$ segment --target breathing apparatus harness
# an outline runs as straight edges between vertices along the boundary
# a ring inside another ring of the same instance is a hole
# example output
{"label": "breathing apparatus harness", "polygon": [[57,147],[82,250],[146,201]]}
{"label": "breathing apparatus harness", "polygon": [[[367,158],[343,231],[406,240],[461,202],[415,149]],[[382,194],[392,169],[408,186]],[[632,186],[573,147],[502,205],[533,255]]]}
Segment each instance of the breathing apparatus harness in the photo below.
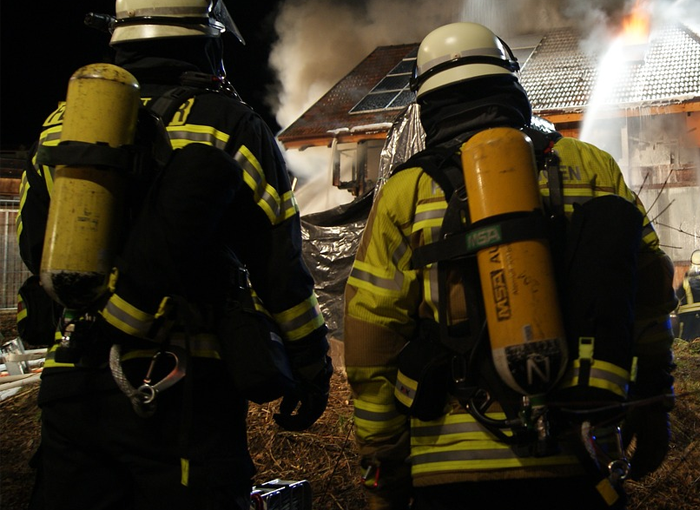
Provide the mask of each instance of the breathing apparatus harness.
{"label": "breathing apparatus harness", "polygon": [[[99,312],[103,309],[114,290],[119,266],[124,264],[119,255],[119,245],[124,242],[123,227],[128,231],[144,201],[171,158],[173,150],[165,127],[185,102],[198,95],[206,93],[220,93],[241,100],[236,91],[225,78],[198,72],[184,72],[180,78],[180,84],[146,105],[139,107],[133,143],[115,147],[105,144],[66,140],[54,147],[40,146],[37,156],[38,164],[50,166],[84,167],[96,170],[95,175],[116,171],[127,183],[119,218],[113,219],[120,228],[113,232],[117,246],[113,269],[106,279],[90,280],[91,286],[71,287],[70,282],[57,290],[53,298],[64,307],[56,338],[61,342],[55,352],[55,362],[91,367],[95,362],[85,357],[89,346],[101,332],[96,330]],[[157,395],[177,383],[186,375],[189,356],[189,338],[193,334],[188,325],[198,322],[198,317],[193,317],[192,305],[176,295],[164,299],[147,336],[159,347],[152,359],[140,386],[133,387],[122,370],[120,341],[113,338],[109,356],[109,365],[117,385],[130,400],[137,414],[144,418],[154,414]],[[169,337],[176,320],[184,328],[185,345],[174,345]],[[154,371],[163,372],[167,375],[157,381],[153,381]],[[79,283],[83,271],[72,281]],[[87,70],[99,76],[100,70]],[[61,250],[60,244],[52,249]],[[74,194],[69,200],[76,202]],[[79,253],[70,256],[80,257]]]}
{"label": "breathing apparatus harness", "polygon": [[[520,456],[548,456],[558,453],[561,439],[572,445],[585,470],[591,475],[602,498],[611,506],[622,496],[621,483],[631,469],[623,451],[618,423],[623,417],[625,395],[616,394],[611,400],[609,392],[592,387],[598,384],[596,368],[591,368],[594,357],[593,337],[567,338],[569,363],[566,378],[568,388],[528,395],[517,391],[504,382],[489,348],[489,332],[484,315],[485,306],[476,254],[492,245],[542,238],[550,242],[557,274],[571,270],[573,247],[567,246],[567,237],[572,238],[570,222],[564,215],[563,196],[559,157],[552,148],[561,135],[536,126],[523,129],[534,145],[537,168],[548,175],[549,200],[545,205],[548,218],[541,212],[501,217],[498,226],[498,236],[486,235],[491,225],[482,222],[472,223],[462,167],[457,150],[474,132],[446,147],[427,149],[394,170],[419,166],[442,188],[448,203],[438,241],[416,248],[413,255],[414,268],[437,262],[439,305],[439,323],[426,319],[419,324],[418,342],[410,341],[400,355],[395,395],[398,409],[421,420],[434,420],[443,414],[449,397],[455,398],[483,426]],[[448,275],[454,270],[461,274],[469,318],[465,323],[448,325]],[[633,224],[639,219],[639,229],[628,244],[635,251],[641,239],[641,216],[634,206],[629,207],[612,197],[605,197],[616,212],[622,210]],[[496,402],[507,416],[502,421],[486,415]],[[624,353],[616,363],[624,366],[631,357],[631,345],[618,349]],[[578,296],[574,295],[560,306],[574,307]],[[561,294],[568,280],[557,282]],[[573,329],[578,333],[585,329],[574,323]],[[567,329],[576,321],[567,319]],[[634,257],[625,263],[634,265]],[[600,341],[594,346],[605,348]],[[592,405],[589,401],[601,398]]]}

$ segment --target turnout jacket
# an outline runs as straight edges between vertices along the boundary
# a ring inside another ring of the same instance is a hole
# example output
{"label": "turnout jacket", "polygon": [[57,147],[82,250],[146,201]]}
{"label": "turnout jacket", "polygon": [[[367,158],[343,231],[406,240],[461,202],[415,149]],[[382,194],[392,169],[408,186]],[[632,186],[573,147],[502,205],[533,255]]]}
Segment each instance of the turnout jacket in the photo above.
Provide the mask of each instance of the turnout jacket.
{"label": "turnout jacket", "polygon": [[[346,309],[344,338],[346,367],[354,398],[356,433],[363,465],[380,466],[379,482],[374,478],[365,485],[381,488],[381,477],[389,479],[391,470],[409,462],[414,487],[454,482],[539,477],[572,476],[584,473],[575,455],[566,451],[549,457],[518,457],[509,446],[498,441],[455,401],[448,413],[432,421],[422,421],[397,413],[394,400],[398,353],[416,334],[419,321],[426,319],[438,322],[437,263],[419,269],[412,265],[412,253],[418,247],[437,241],[447,205],[443,191],[421,167],[404,168],[390,177],[375,200],[346,288]],[[635,348],[640,366],[668,362],[672,337],[668,315],[675,305],[672,286],[673,266],[659,246],[659,240],[640,201],[626,186],[618,166],[610,155],[586,143],[567,137],[558,140],[553,148],[560,157],[565,212],[570,216],[574,203],[583,203],[594,197],[614,194],[635,203],[644,216],[643,242],[639,249],[640,285],[635,318]],[[448,314],[452,325],[468,319],[462,290],[452,281]],[[548,197],[547,174],[541,172],[539,178],[541,196]],[[386,483],[402,485],[400,481],[391,480]]]}
{"label": "turnout jacket", "polygon": [[692,276],[685,276],[681,286],[677,291],[677,295],[679,299],[679,305],[677,311],[680,314],[700,313],[700,275],[697,274]]}
{"label": "turnout jacket", "polygon": [[676,292],[679,302],[677,313],[678,321],[680,326],[679,337],[684,340],[691,341],[700,336],[700,274],[690,274],[686,273],[682,283]]}
{"label": "turnout jacket", "polygon": [[[259,301],[279,326],[284,342],[310,346],[314,353],[325,340],[326,326],[315,295],[313,280],[302,258],[299,210],[292,191],[285,163],[272,133],[261,117],[236,96],[208,90],[191,97],[180,106],[167,126],[167,132],[174,151],[171,160],[172,172],[179,172],[176,188],[169,179],[170,164],[163,173],[161,186],[169,186],[168,216],[161,210],[156,211],[157,220],[143,231],[142,242],[127,247],[128,262],[119,271],[114,291],[99,313],[110,326],[132,338],[149,340],[150,331],[166,295],[179,294],[198,304],[214,305],[223,294],[228,280],[220,254],[233,252],[248,269],[250,281]],[[39,271],[48,207],[53,185],[53,168],[37,164],[35,151],[21,184],[21,205],[17,228],[21,255],[28,268],[36,275]],[[161,62],[149,60],[147,64],[123,65],[140,81],[142,102],[148,104],[177,86],[178,81],[149,83],[148,76],[179,76],[181,72],[193,70],[188,63]],[[60,139],[65,104],[61,104],[45,121],[38,145],[56,146]],[[200,356],[219,357],[216,341],[206,334],[197,349]],[[55,363],[50,352],[43,372],[45,377],[55,370],[75,370],[68,365]]]}

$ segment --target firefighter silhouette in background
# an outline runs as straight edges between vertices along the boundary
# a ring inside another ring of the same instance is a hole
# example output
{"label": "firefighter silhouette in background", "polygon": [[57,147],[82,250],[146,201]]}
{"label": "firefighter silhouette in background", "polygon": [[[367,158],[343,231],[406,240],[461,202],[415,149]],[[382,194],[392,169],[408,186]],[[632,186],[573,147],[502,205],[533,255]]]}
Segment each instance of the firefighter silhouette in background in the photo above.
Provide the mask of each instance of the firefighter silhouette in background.
{"label": "firefighter silhouette in background", "polygon": [[687,341],[691,341],[700,338],[700,250],[694,250],[691,256],[691,264],[683,280],[682,284],[677,290],[677,296],[679,300],[679,305],[676,311],[679,327],[679,332],[678,337]]}

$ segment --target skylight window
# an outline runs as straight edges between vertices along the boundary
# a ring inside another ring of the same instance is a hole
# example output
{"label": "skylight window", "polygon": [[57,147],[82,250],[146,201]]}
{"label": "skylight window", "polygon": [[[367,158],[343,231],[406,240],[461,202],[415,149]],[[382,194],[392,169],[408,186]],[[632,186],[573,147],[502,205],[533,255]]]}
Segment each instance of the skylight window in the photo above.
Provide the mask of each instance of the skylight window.
{"label": "skylight window", "polygon": [[364,113],[392,109],[399,109],[406,106],[415,100],[415,93],[410,90],[409,83],[412,74],[416,59],[418,49],[417,47],[408,54],[383,78],[374,87],[367,95],[350,110],[350,113]]}

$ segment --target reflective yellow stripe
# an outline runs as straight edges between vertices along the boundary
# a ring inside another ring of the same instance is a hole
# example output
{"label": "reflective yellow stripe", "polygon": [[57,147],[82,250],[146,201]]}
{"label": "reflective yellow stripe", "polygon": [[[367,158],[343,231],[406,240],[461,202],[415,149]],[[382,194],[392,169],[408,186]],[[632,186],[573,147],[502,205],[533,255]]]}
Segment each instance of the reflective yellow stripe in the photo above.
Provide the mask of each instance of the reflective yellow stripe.
{"label": "reflective yellow stripe", "polygon": [[[423,421],[415,419],[411,419],[411,444],[418,448],[425,447],[432,448],[443,445],[449,445],[461,441],[478,441],[487,442],[498,448],[502,447],[503,443],[497,441],[470,414],[463,412],[458,412],[445,415],[435,420]],[[501,412],[488,413],[489,418],[496,420],[505,420],[505,414]],[[511,431],[505,429],[504,433],[511,436]]]}
{"label": "reflective yellow stripe", "polygon": [[252,152],[246,146],[241,146],[233,158],[242,166],[244,181],[252,191],[256,203],[263,211],[274,226],[298,213],[298,206],[292,192],[287,191],[281,199],[276,189],[267,182],[263,169],[259,162]]}
{"label": "reflective yellow stripe", "polygon": [[[189,351],[192,356],[202,358],[221,359],[218,339],[215,335],[202,333],[193,336],[187,339],[185,335],[177,332],[169,337],[169,344],[183,348],[189,347]],[[122,361],[127,361],[132,359],[152,357],[161,350],[161,346],[155,346],[151,349],[145,349],[130,351],[121,356]]]}
{"label": "reflective yellow stripe", "polygon": [[491,450],[488,455],[482,450],[455,450],[443,452],[427,453],[411,457],[412,467],[412,475],[427,474],[454,471],[479,471],[527,467],[537,467],[567,465],[574,465],[578,463],[575,456],[523,457],[518,457],[508,448],[500,450]]}
{"label": "reflective yellow stripe", "polygon": [[[630,380],[630,372],[611,363],[599,360],[593,359],[590,371],[590,377],[588,386],[610,391],[624,398],[627,396],[628,385]],[[570,370],[560,387],[566,388],[578,385],[579,381],[581,366],[580,359],[575,359]]]}
{"label": "reflective yellow stripe", "polygon": [[[64,368],[72,368],[76,366],[72,363],[60,363],[55,361],[55,357],[56,351],[61,344],[53,344],[47,351],[44,364],[44,369],[57,368],[61,367]],[[61,336],[60,331],[57,335],[57,339],[60,340]]]}
{"label": "reflective yellow stripe", "polygon": [[304,337],[323,325],[324,319],[315,294],[313,294],[301,303],[283,312],[273,314],[275,321],[281,329],[286,339],[291,340],[297,340]]}
{"label": "reflective yellow stripe", "polygon": [[[199,334],[190,338],[188,343],[183,334],[175,334],[169,339],[172,345],[184,348],[189,344],[189,351],[192,356],[200,358],[221,359],[218,340],[216,336],[212,334]],[[44,368],[75,368],[75,364],[71,363],[59,363],[55,361],[55,351],[61,345],[57,343],[48,349],[45,359]],[[124,361],[142,358],[150,358],[160,351],[161,347],[154,344],[153,349],[145,349],[130,351],[124,354],[121,359]],[[58,341],[61,337],[60,331],[55,335]]]}
{"label": "reflective yellow stripe", "polygon": [[[509,446],[497,440],[470,415],[462,412],[455,412],[429,422],[411,419],[411,450],[412,474],[434,473],[444,471],[464,471],[473,470],[477,471],[528,466],[535,466],[573,464],[577,463],[575,456],[556,456],[539,459],[518,457]],[[504,419],[505,415],[500,413],[489,413],[489,417],[498,420]]]}
{"label": "reflective yellow stripe", "polygon": [[18,302],[16,318],[16,322],[19,322],[27,317],[27,310],[26,305],[22,296],[18,294]]}
{"label": "reflective yellow stripe", "polygon": [[173,149],[180,149],[192,143],[199,143],[215,147],[224,150],[230,138],[229,135],[210,126],[187,124],[188,125],[174,127],[170,125],[167,129]]}
{"label": "reflective yellow stripe", "polygon": [[697,303],[696,303],[684,305],[679,306],[678,311],[679,314],[684,313],[689,313],[696,312],[700,311],[700,302],[699,302]]}
{"label": "reflective yellow stripe", "polygon": [[394,394],[398,401],[407,407],[411,407],[415,398],[418,382],[407,377],[406,375],[399,371],[397,375],[397,379]]}
{"label": "reflective yellow stripe", "polygon": [[406,416],[399,413],[392,404],[377,404],[362,400],[354,400],[354,421],[356,428],[356,435],[360,440],[370,442],[383,439],[404,428],[407,420]]}
{"label": "reflective yellow stripe", "polygon": [[388,437],[400,435],[408,428],[408,418],[397,411],[393,400],[394,383],[394,371],[385,365],[363,367],[351,366],[346,367],[349,379],[355,385],[362,386],[362,395],[354,400],[354,417],[356,428],[356,436],[362,441],[384,440]]}
{"label": "reflective yellow stripe", "polygon": [[100,312],[107,322],[113,326],[126,334],[140,338],[147,338],[147,334],[151,329],[156,318],[155,315],[150,314],[139,309],[129,303],[116,294],[112,294],[106,305]]}
{"label": "reflective yellow stripe", "polygon": [[677,311],[680,315],[680,313],[690,313],[700,311],[700,302],[695,302],[692,289],[691,289],[689,280],[686,278],[683,282],[683,288],[685,292],[686,300],[686,304],[679,306]]}
{"label": "reflective yellow stripe", "polygon": [[694,297],[693,291],[690,285],[690,281],[689,278],[684,278],[683,284],[683,288],[685,292],[686,297],[686,301],[688,305],[695,302]]}

